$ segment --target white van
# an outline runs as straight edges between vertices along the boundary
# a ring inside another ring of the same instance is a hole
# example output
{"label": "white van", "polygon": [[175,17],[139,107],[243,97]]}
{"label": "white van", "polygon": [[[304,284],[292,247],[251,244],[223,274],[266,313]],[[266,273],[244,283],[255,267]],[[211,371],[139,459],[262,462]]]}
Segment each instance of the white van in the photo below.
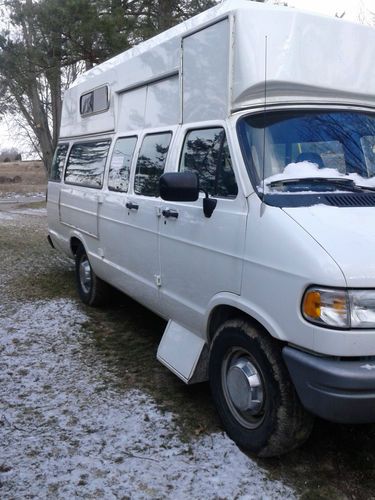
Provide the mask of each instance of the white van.
{"label": "white van", "polygon": [[79,78],[65,94],[60,139],[51,170],[48,192],[49,242],[76,260],[77,289],[84,303],[96,306],[108,299],[108,284],[129,295],[169,321],[158,350],[158,359],[187,383],[210,381],[212,395],[227,433],[241,446],[263,456],[279,455],[302,443],[310,433],[314,415],[340,423],[375,422],[375,30],[366,27],[291,9],[241,0],[230,0],[96,67]]}

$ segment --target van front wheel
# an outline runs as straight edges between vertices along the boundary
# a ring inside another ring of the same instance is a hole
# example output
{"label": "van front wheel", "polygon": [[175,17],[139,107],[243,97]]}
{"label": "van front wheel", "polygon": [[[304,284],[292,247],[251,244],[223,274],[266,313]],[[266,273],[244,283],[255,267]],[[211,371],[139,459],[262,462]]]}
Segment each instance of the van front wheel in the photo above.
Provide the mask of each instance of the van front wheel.
{"label": "van front wheel", "polygon": [[230,320],[221,325],[214,338],[211,349],[209,372],[211,390],[219,415],[228,434],[239,446],[264,457],[276,456],[286,453],[304,442],[311,433],[314,418],[304,410],[296,393],[283,360],[279,344],[264,332],[243,320]]}
{"label": "van front wheel", "polygon": [[80,245],[77,250],[75,257],[75,266],[76,282],[79,295],[82,301],[87,305],[95,307],[103,305],[108,301],[110,289],[106,283],[96,276],[92,268],[83,245]]}

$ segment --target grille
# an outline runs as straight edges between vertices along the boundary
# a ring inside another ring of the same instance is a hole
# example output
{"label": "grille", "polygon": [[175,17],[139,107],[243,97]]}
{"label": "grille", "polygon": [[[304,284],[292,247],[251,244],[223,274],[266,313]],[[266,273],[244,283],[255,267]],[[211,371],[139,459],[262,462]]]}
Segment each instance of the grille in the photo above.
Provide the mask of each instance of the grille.
{"label": "grille", "polygon": [[375,193],[351,193],[345,194],[339,193],[341,194],[330,194],[325,196],[326,201],[329,205],[337,207],[375,207]]}

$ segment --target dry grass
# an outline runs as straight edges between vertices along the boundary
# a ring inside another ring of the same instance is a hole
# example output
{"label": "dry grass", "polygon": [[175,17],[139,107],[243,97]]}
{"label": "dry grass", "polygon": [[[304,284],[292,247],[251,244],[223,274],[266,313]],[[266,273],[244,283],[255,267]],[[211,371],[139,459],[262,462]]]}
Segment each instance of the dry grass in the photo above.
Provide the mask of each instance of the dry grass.
{"label": "dry grass", "polygon": [[34,193],[46,191],[47,177],[45,169],[41,161],[18,161],[20,162],[0,163],[0,194],[13,193]]}

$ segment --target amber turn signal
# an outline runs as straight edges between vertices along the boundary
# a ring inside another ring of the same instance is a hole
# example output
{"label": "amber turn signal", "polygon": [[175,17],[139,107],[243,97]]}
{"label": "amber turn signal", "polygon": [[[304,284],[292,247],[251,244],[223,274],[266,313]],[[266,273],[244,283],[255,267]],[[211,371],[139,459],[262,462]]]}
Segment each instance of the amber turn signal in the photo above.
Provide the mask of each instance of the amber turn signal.
{"label": "amber turn signal", "polygon": [[310,291],[306,293],[303,304],[303,311],[304,315],[312,319],[316,319],[320,318],[321,314],[321,295],[319,291]]}

